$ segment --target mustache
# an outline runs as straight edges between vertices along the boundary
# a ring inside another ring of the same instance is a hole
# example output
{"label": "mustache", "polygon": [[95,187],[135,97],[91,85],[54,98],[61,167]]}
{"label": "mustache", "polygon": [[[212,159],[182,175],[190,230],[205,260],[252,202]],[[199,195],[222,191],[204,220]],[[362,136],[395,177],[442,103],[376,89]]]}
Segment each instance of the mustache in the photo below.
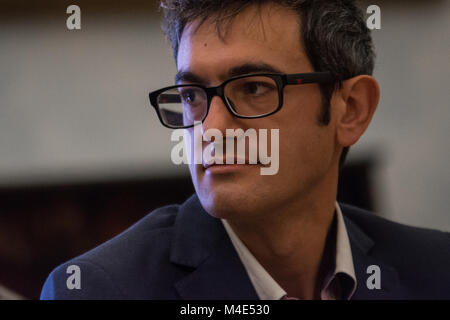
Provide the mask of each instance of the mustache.
{"label": "mustache", "polygon": [[[239,144],[239,138],[234,137],[230,137],[219,141],[215,141],[204,144],[202,151],[203,155],[202,160],[202,164],[205,169],[213,165],[241,164],[248,165],[257,165],[266,166],[270,161],[270,157],[263,157],[261,158],[258,152],[258,148],[251,144],[245,144],[240,147]],[[241,141],[241,143],[246,141]]]}

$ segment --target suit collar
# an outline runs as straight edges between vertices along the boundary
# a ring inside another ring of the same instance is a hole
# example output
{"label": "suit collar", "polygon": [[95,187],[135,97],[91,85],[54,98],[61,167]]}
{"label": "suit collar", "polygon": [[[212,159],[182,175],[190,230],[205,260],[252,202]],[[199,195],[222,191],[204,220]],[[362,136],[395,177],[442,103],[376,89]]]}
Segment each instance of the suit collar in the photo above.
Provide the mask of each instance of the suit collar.
{"label": "suit collar", "polygon": [[[402,294],[396,269],[391,266],[376,255],[374,253],[376,249],[376,244],[372,238],[366,233],[354,222],[347,216],[345,206],[341,206],[344,215],[344,219],[349,237],[357,282],[357,287],[352,299],[362,300],[383,299],[390,299],[401,298]],[[369,289],[367,283],[369,278],[373,272],[368,272],[367,268],[372,265],[380,267],[381,289]]]}
{"label": "suit collar", "polygon": [[198,266],[213,252],[214,244],[221,240],[226,235],[218,220],[210,215],[203,209],[197,196],[195,194],[181,205],[176,218],[174,226],[174,236],[172,244],[170,258],[171,262],[195,268]]}
{"label": "suit collar", "polygon": [[247,299],[251,300],[258,299],[257,295],[243,266],[220,220],[211,216],[203,209],[197,196],[195,194],[180,207],[175,223],[175,232],[170,255],[170,259],[172,263],[195,268],[190,274],[176,283],[175,287],[182,299]]}

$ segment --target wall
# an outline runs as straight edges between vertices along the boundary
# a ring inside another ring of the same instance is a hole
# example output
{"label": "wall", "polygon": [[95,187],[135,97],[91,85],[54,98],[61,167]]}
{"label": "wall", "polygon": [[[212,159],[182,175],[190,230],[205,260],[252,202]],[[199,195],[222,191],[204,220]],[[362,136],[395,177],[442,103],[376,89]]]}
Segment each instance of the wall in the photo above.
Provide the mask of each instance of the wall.
{"label": "wall", "polygon": [[[65,27],[67,1],[42,1],[32,4],[21,1],[3,1],[4,9],[0,16],[0,186],[4,187],[127,179],[142,179],[150,177],[187,175],[187,169],[172,165],[170,161],[170,131],[161,126],[147,100],[149,91],[171,83],[175,70],[170,49],[159,29],[159,18],[154,6],[145,1],[90,1],[76,1],[82,9],[82,30],[69,32]],[[375,75],[380,84],[382,96],[378,110],[366,134],[350,153],[349,162],[373,156],[379,161],[375,172],[378,207],[384,215],[394,220],[410,224],[450,230],[450,201],[447,196],[450,186],[448,137],[450,116],[448,84],[450,80],[449,65],[450,42],[448,37],[450,8],[450,1],[376,1],[382,11],[382,29],[373,32],[378,56]],[[373,3],[364,1],[363,8]]]}

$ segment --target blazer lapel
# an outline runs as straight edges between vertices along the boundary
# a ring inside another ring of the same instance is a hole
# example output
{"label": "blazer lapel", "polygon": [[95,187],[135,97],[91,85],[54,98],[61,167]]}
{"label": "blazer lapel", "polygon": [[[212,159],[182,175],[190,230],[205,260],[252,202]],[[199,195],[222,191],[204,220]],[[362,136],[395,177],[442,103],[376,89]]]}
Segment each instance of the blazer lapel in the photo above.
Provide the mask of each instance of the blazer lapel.
{"label": "blazer lapel", "polygon": [[170,259],[172,263],[190,267],[194,269],[191,273],[177,282],[174,286],[182,299],[247,299],[252,300],[258,298],[245,269],[240,260],[220,220],[209,215],[202,207],[195,194],[180,207],[175,223],[175,232],[172,245]]}
{"label": "blazer lapel", "polygon": [[[399,281],[397,272],[393,267],[386,263],[381,259],[370,254],[376,248],[376,243],[351,220],[345,216],[345,212],[343,208],[344,219],[349,237],[357,283],[357,287],[352,299],[362,300],[385,299],[399,299],[403,296]],[[381,289],[368,289],[367,281],[374,272],[367,272],[367,268],[372,265],[378,266],[380,269],[380,279]]]}

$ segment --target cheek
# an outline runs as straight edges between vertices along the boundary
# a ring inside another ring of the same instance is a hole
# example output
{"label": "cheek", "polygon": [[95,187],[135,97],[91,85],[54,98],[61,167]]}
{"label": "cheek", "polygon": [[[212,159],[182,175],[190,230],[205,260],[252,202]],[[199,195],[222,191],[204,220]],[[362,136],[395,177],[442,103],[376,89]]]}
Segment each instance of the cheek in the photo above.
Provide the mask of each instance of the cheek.
{"label": "cheek", "polygon": [[281,172],[289,175],[288,179],[301,180],[306,184],[314,183],[318,179],[326,174],[332,165],[333,157],[333,144],[327,129],[320,127],[318,129],[300,133],[295,137],[286,138],[288,142],[283,147],[283,157],[280,161],[281,165],[287,170]]}
{"label": "cheek", "polygon": [[280,117],[278,120],[280,124],[280,169],[284,167],[290,171],[320,170],[321,166],[329,166],[332,158],[334,147],[334,136],[332,122],[327,126],[320,125],[318,119],[322,109],[321,104],[320,93],[314,92],[306,98],[297,100],[297,103],[287,100],[285,107],[285,112],[280,111]]}

